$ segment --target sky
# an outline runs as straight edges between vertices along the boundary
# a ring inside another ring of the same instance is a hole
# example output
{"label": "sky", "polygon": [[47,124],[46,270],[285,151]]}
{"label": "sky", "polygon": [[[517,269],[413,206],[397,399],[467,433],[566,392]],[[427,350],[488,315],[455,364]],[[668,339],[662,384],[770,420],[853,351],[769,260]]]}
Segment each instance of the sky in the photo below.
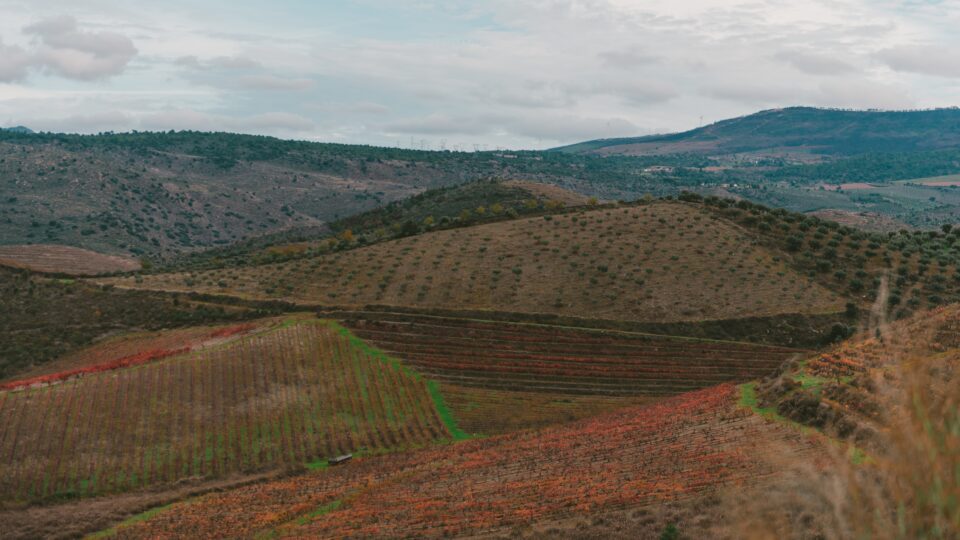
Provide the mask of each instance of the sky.
{"label": "sky", "polygon": [[765,109],[796,105],[849,108],[907,109],[960,106],[960,0],[411,0],[203,0],[0,0],[0,126],[24,125],[42,131],[93,133],[104,131],[191,130],[240,132],[318,141],[436,149],[546,148],[590,139],[679,131]]}

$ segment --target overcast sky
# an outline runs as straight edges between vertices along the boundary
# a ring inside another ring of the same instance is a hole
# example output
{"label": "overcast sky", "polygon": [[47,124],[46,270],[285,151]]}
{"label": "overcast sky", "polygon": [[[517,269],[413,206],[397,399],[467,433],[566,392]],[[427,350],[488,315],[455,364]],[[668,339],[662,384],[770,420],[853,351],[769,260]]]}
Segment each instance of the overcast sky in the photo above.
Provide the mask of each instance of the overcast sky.
{"label": "overcast sky", "polygon": [[26,125],[38,130],[77,132],[186,129],[246,132],[323,141],[440,148],[541,148],[593,138],[675,131],[762,109],[792,105],[893,109],[960,105],[960,0],[750,0],[408,0],[163,0],[0,0],[0,125]]}

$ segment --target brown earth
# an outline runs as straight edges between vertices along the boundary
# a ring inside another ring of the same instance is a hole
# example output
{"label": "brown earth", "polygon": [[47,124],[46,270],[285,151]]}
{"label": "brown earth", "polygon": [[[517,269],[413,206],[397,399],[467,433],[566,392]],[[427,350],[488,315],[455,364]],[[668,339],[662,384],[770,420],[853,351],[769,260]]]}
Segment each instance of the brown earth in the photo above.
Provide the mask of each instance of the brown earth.
{"label": "brown earth", "polygon": [[526,190],[536,197],[553,201],[557,201],[562,203],[566,206],[581,206],[587,204],[590,198],[579,193],[560,187],[556,185],[522,180],[510,180],[503,183],[508,186],[517,187]]}
{"label": "brown earth", "polygon": [[140,262],[131,258],[113,255],[108,255],[80,248],[59,245],[38,244],[34,245],[22,245],[0,246],[0,265],[31,270],[36,272],[88,276],[106,273],[135,271],[141,268]]}
{"label": "brown earth", "polygon": [[600,319],[662,322],[724,319],[797,313],[831,313],[843,310],[842,298],[788,267],[781,256],[762,246],[741,227],[697,207],[681,203],[659,202],[640,206],[609,208],[494,223],[468,228],[438,231],[331,254],[277,264],[191,273],[178,273],[99,280],[122,287],[231,295],[253,299],[278,299],[304,304],[355,307],[374,305],[544,313]]}

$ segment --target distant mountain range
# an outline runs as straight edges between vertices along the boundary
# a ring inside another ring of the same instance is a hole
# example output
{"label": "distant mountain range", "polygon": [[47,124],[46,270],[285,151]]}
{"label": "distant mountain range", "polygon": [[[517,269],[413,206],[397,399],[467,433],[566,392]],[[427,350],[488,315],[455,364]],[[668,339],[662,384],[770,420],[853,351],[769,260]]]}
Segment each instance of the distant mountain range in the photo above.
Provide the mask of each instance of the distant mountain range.
{"label": "distant mountain range", "polygon": [[700,128],[680,133],[639,137],[594,140],[555,149],[566,153],[640,156],[685,153],[712,155],[725,155],[737,153],[754,153],[777,156],[824,155],[849,155],[880,152],[908,152],[960,147],[960,108],[908,111],[859,111],[797,107],[761,111],[747,116],[725,120]]}
{"label": "distant mountain range", "polygon": [[[212,247],[222,247],[260,237],[315,235],[334,222],[437,188],[457,186],[484,179],[524,180],[553,185],[605,200],[631,200],[646,196],[677,195],[682,189],[732,196],[803,212],[829,209],[883,214],[909,226],[933,228],[955,223],[960,206],[960,191],[947,185],[901,188],[877,194],[817,189],[819,184],[885,183],[960,174],[960,108],[905,112],[846,111],[796,107],[759,112],[678,134],[592,141],[548,151],[438,152],[282,140],[269,137],[220,133],[183,132],[82,135],[35,133],[23,126],[0,129],[0,245],[31,243],[67,245],[109,253],[166,259]],[[450,213],[417,215],[417,220],[454,216],[467,206]],[[494,197],[474,206],[508,205]]]}

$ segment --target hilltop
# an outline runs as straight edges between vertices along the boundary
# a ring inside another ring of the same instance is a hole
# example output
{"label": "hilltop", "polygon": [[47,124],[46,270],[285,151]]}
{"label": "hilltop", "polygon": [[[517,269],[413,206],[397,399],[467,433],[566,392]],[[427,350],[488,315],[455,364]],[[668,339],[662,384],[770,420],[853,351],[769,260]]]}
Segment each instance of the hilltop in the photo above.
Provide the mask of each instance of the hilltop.
{"label": "hilltop", "polygon": [[360,244],[372,243],[388,239],[409,236],[440,227],[464,226],[513,218],[523,215],[538,214],[567,206],[584,205],[591,201],[587,197],[557,186],[527,181],[482,180],[456,186],[431,189],[406,199],[389,203],[381,207],[334,221],[320,229],[291,231],[258,237],[220,248],[214,248],[173,258],[154,269],[154,271],[195,270],[284,261],[314,255],[339,238],[352,237]]}
{"label": "hilltop", "polygon": [[500,218],[478,224],[452,222],[412,236],[368,242],[340,237],[317,245],[284,262],[240,261],[213,269],[163,273],[100,280],[125,287],[210,294],[252,300],[282,299],[296,304],[327,308],[472,312],[531,320],[589,320],[592,326],[607,321],[633,322],[652,332],[650,325],[737,319],[738,324],[715,325],[710,331],[674,326],[665,332],[728,339],[759,339],[783,345],[816,344],[828,338],[801,331],[799,320],[791,323],[795,340],[787,332],[747,325],[747,318],[769,319],[789,314],[828,315],[841,326],[827,330],[840,339],[875,300],[879,285],[886,276],[891,284],[886,306],[900,319],[915,310],[960,301],[960,230],[947,226],[940,231],[867,232],[822,219],[750,203],[684,193],[680,199],[542,210],[536,217]]}
{"label": "hilltop", "polygon": [[642,156],[661,154],[691,153],[716,155],[749,153],[768,156],[847,155],[867,153],[933,150],[960,146],[960,108],[908,111],[860,111],[798,107],[762,111],[742,117],[726,120],[681,133],[589,141],[556,149],[563,152],[608,155],[620,154]]}
{"label": "hilltop", "polygon": [[192,272],[106,279],[101,281],[123,287],[185,292],[194,291],[253,299],[280,299],[304,305],[324,305],[356,308],[368,305],[399,306],[422,309],[494,311],[567,316],[594,319],[659,322],[712,320],[802,313],[815,314],[843,312],[844,299],[789,267],[780,255],[765,248],[736,224],[686,203],[665,201],[656,203],[565,212],[432,232],[282,263]]}

